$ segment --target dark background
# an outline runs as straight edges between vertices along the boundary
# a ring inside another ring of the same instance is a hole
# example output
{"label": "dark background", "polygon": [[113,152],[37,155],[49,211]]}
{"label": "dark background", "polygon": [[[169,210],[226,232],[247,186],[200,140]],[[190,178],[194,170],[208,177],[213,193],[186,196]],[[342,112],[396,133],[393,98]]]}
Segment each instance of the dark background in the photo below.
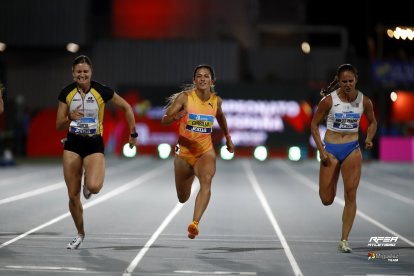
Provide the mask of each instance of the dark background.
{"label": "dark background", "polygon": [[[392,116],[392,105],[388,97],[391,91],[403,90],[412,93],[414,84],[413,78],[409,73],[413,66],[413,41],[389,39],[386,35],[386,29],[398,26],[411,26],[410,1],[394,1],[390,4],[380,4],[373,1],[357,1],[335,2],[295,0],[288,1],[254,0],[77,0],[70,1],[58,0],[7,1],[0,0],[0,42],[6,45],[6,50],[0,53],[0,79],[6,86],[6,112],[0,116],[0,149],[11,144],[16,154],[24,156],[31,123],[41,111],[57,108],[57,96],[61,88],[71,81],[71,65],[74,58],[82,53],[91,57],[94,65],[94,79],[114,88],[122,94],[124,87],[152,87],[156,97],[164,98],[166,93],[155,88],[160,87],[174,87],[178,90],[182,84],[191,83],[193,67],[201,63],[209,63],[215,68],[217,77],[217,88],[223,98],[248,98],[265,97],[270,100],[291,99],[308,102],[312,107],[320,100],[319,91],[334,78],[336,69],[342,63],[352,63],[359,71],[358,88],[373,100],[377,118],[380,124],[379,135],[389,135],[410,136],[414,119],[395,121]],[[65,45],[70,42],[78,43],[81,49],[75,53],[68,52]],[[311,52],[305,55],[299,47],[304,40],[311,44]],[[383,68],[391,65],[391,71],[385,76],[379,74]],[[55,128],[50,121],[44,129]],[[268,90],[261,90],[265,85],[275,88]],[[401,70],[398,79],[392,74]]]}

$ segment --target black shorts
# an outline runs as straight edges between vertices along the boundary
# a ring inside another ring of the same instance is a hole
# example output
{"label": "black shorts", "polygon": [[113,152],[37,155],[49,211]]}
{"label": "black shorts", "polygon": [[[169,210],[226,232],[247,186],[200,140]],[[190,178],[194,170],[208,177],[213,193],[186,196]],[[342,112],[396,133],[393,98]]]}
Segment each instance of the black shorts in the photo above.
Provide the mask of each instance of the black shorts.
{"label": "black shorts", "polygon": [[67,140],[64,144],[64,150],[72,151],[78,154],[83,158],[91,154],[96,153],[104,153],[104,144],[103,139],[101,135],[88,136],[84,135],[77,135],[69,132],[67,136]]}

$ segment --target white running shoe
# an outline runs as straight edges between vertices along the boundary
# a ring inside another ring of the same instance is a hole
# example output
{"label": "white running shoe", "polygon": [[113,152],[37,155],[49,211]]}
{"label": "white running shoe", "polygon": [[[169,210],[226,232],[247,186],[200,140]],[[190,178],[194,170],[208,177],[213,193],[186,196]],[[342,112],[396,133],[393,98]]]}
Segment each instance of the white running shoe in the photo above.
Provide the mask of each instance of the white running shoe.
{"label": "white running shoe", "polygon": [[77,249],[82,243],[84,238],[85,237],[79,234],[67,245],[67,249]]}
{"label": "white running shoe", "polygon": [[83,185],[83,194],[85,198],[86,199],[90,199],[92,195],[92,193],[88,190],[86,185],[84,183]]}
{"label": "white running shoe", "polygon": [[338,246],[338,250],[343,253],[351,253],[352,251],[352,249],[350,248],[347,240],[344,240],[340,241]]}

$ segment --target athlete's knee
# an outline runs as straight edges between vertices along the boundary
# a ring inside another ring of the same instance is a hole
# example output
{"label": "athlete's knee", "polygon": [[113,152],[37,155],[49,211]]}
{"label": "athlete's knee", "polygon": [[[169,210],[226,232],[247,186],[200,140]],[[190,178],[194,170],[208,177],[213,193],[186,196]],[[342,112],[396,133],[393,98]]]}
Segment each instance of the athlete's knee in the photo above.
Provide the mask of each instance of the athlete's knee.
{"label": "athlete's knee", "polygon": [[73,205],[77,205],[80,204],[81,200],[80,202],[80,195],[79,193],[77,194],[69,194],[69,204]]}
{"label": "athlete's knee", "polygon": [[179,197],[181,196],[178,197],[179,203],[185,204],[183,203],[187,202],[188,198],[186,197]]}
{"label": "athlete's knee", "polygon": [[187,202],[190,196],[190,194],[177,194],[178,199],[180,203],[184,203]]}
{"label": "athlete's knee", "polygon": [[345,193],[344,197],[345,199],[345,203],[355,203],[356,201],[356,189],[351,189],[353,190],[349,189],[351,190],[346,190]]}
{"label": "athlete's knee", "polygon": [[331,196],[333,195],[328,195],[320,192],[319,194],[320,196],[321,201],[323,205],[327,206],[331,205],[334,201],[335,195]]}
{"label": "athlete's knee", "polygon": [[87,189],[93,194],[95,194],[99,193],[102,187],[101,185],[99,186],[93,186],[90,188]]}
{"label": "athlete's knee", "polygon": [[87,188],[92,194],[96,194],[99,193],[103,186],[103,182],[98,182],[100,183],[95,182],[93,183],[85,180],[85,184]]}
{"label": "athlete's knee", "polygon": [[329,197],[329,199],[321,198],[321,201],[324,206],[328,206],[333,204],[332,203],[334,202],[334,199],[330,199]]}
{"label": "athlete's knee", "polygon": [[[210,186],[214,175],[209,173],[206,173],[201,176],[200,176],[199,180],[202,187],[200,188],[206,188]],[[202,185],[205,184],[207,185]]]}

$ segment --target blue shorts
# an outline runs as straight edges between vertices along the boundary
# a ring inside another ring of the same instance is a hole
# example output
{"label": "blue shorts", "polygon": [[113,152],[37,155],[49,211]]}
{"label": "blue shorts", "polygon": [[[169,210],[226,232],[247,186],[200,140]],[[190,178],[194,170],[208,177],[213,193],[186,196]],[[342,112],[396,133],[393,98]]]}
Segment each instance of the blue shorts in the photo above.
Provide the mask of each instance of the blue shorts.
{"label": "blue shorts", "polygon": [[359,148],[359,144],[358,140],[357,140],[347,143],[339,144],[335,144],[324,142],[325,144],[325,150],[330,153],[334,155],[339,162],[342,163],[348,156],[350,154],[356,149]]}

